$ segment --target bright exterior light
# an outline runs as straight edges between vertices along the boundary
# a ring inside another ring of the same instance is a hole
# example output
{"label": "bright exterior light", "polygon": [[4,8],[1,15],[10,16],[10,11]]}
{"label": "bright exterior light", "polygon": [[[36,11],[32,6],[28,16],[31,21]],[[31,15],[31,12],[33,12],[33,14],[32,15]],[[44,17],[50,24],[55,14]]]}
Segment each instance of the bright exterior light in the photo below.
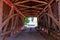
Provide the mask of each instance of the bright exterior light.
{"label": "bright exterior light", "polygon": [[37,27],[38,26],[37,23],[37,17],[26,17],[24,21],[24,26],[26,27],[30,27],[28,28],[33,27]]}

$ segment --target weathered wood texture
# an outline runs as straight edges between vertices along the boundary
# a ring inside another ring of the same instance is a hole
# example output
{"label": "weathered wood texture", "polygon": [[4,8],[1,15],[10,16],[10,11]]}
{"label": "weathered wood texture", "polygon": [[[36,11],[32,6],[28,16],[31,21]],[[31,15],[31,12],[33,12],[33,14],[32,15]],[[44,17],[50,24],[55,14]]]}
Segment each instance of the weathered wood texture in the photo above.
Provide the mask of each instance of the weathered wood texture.
{"label": "weathered wood texture", "polygon": [[4,1],[0,0],[0,32],[2,27],[1,24],[2,26],[2,22],[3,10],[2,12],[3,8],[3,2]]}
{"label": "weathered wood texture", "polygon": [[[60,23],[60,0],[58,3],[58,11],[59,21]],[[59,28],[60,30],[60,25]]]}

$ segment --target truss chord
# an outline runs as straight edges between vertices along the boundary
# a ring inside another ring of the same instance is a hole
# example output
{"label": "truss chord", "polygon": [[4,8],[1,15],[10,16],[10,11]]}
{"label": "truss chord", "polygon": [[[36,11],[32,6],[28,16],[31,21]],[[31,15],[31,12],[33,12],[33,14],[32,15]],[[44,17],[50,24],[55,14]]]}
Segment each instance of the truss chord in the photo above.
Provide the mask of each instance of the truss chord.
{"label": "truss chord", "polygon": [[[3,0],[7,5],[11,7],[12,5],[13,7],[13,4],[8,0]],[[24,17],[25,17],[18,9],[14,6],[14,9],[16,12]]]}
{"label": "truss chord", "polygon": [[[9,14],[7,18],[12,15],[13,10],[13,6],[12,6]],[[5,32],[9,23],[9,22],[8,20],[4,29],[4,33]]]}
{"label": "truss chord", "polygon": [[39,15],[43,14],[44,10],[55,0],[51,0],[49,4],[48,2],[48,4],[40,13],[37,17],[39,17]]}
{"label": "truss chord", "polygon": [[[47,2],[41,1],[35,1],[31,0],[34,2],[43,3],[43,4],[47,4]],[[22,4],[30,1],[22,1],[24,2],[19,2],[13,4]]]}

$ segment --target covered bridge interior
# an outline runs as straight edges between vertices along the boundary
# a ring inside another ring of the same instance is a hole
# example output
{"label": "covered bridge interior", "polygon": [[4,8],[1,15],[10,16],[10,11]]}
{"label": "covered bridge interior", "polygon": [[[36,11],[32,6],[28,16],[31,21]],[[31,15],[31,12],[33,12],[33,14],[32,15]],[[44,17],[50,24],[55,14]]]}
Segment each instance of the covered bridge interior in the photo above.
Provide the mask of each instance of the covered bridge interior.
{"label": "covered bridge interior", "polygon": [[[0,40],[60,40],[60,0],[2,0],[4,1],[0,0]],[[25,27],[24,22],[24,21],[26,17],[36,17],[37,19],[37,27],[31,28],[29,28]]]}

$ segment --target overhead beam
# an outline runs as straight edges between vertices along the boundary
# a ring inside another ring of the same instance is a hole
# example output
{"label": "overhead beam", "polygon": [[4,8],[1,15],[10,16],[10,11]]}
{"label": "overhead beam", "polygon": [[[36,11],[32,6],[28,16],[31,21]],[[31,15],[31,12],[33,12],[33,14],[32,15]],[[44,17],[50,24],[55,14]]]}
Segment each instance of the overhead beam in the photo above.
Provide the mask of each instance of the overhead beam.
{"label": "overhead beam", "polygon": [[14,6],[14,9],[16,12],[24,17],[25,17],[14,5],[8,0],[3,0],[7,5],[11,7]]}
{"label": "overhead beam", "polygon": [[38,14],[33,15],[27,14],[23,14],[27,17],[36,17],[37,15]]}
{"label": "overhead beam", "polygon": [[13,4],[22,4],[26,2],[32,1],[45,4],[49,4],[48,3],[43,1],[31,0],[26,0],[28,1],[24,1],[20,2],[20,1]]}
{"label": "overhead beam", "polygon": [[26,1],[31,1],[29,0],[23,0]]}
{"label": "overhead beam", "polygon": [[47,2],[41,1],[35,1],[33,2],[37,2],[45,4],[49,4]]}
{"label": "overhead beam", "polygon": [[43,6],[48,4],[38,4],[40,5],[35,5],[38,6]]}
{"label": "overhead beam", "polygon": [[3,13],[3,0],[0,0],[0,32],[3,30],[1,30],[2,26],[1,25],[2,25],[2,21]]}
{"label": "overhead beam", "polygon": [[49,4],[48,2],[48,5],[40,12],[42,13],[38,13],[40,14],[36,17],[38,17],[42,14],[45,14],[43,13],[45,10],[54,0],[51,0]]}
{"label": "overhead beam", "polygon": [[[40,10],[44,9],[43,8],[39,8],[35,6],[31,6],[21,5],[16,5],[18,6],[24,7],[27,8],[34,8]],[[17,4],[13,4],[15,5]]]}
{"label": "overhead beam", "polygon": [[21,4],[29,1],[25,1],[19,2],[21,1],[14,3],[15,4]]}
{"label": "overhead beam", "polygon": [[[13,3],[18,6],[19,5],[25,5],[22,3]],[[48,4],[38,4],[40,5],[35,5],[38,6],[43,6]]]}
{"label": "overhead beam", "polygon": [[[33,13],[33,14],[36,13],[36,14],[38,13],[38,10],[22,10],[23,13],[29,14],[29,13]],[[36,12],[37,12],[37,13]]]}

